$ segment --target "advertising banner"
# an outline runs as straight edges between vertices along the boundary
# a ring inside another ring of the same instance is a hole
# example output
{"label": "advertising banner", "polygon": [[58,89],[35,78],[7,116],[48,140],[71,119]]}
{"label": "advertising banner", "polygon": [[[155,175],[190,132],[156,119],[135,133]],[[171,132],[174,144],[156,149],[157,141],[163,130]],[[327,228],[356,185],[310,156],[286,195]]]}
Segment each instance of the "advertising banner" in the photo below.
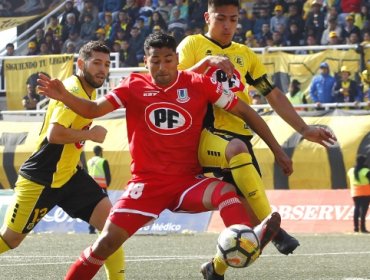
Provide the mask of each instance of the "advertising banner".
{"label": "advertising banner", "polygon": [[[267,193],[273,211],[278,211],[282,218],[282,227],[290,233],[324,233],[353,232],[353,202],[349,190],[269,190]],[[218,211],[195,214],[173,213],[166,210],[161,214],[159,218],[151,224],[142,228],[137,232],[140,234],[159,234],[176,233],[209,232],[220,232],[224,227],[223,223]],[[70,218],[61,208],[56,207],[46,215],[40,223],[34,228],[34,232],[60,232],[65,233],[69,232],[84,233],[88,233],[88,224],[80,220]],[[0,224],[3,221],[5,212],[13,192],[0,190]],[[114,203],[122,193],[122,191],[109,191],[110,199]],[[367,221],[370,222],[370,210],[367,216]]]}
{"label": "advertising banner", "polygon": [[[349,190],[274,190],[272,191],[267,191],[268,197],[272,207],[272,211],[278,211],[282,218],[282,227],[290,233],[324,233],[353,232],[353,202]],[[212,215],[208,229],[209,232],[220,232],[224,227],[223,223],[217,211]],[[370,221],[370,210],[367,216],[367,221]]]}
{"label": "advertising banner", "polygon": [[4,219],[5,213],[7,208],[10,203],[11,198],[13,194],[13,191],[11,190],[0,190],[0,223],[1,225]]}
{"label": "advertising banner", "polygon": [[[161,213],[160,217],[152,223],[142,228],[138,232],[138,234],[156,234],[179,233],[206,232],[208,226],[208,222],[212,212],[198,213],[200,214],[174,213],[166,210]],[[54,207],[37,225],[32,232],[52,232],[67,233],[71,232],[80,233],[85,233],[89,232],[87,223],[79,219],[73,219],[59,207]],[[3,222],[6,209],[9,204],[13,191],[9,190],[0,190],[0,225]],[[122,194],[124,191],[109,191],[109,196],[113,204]]]}

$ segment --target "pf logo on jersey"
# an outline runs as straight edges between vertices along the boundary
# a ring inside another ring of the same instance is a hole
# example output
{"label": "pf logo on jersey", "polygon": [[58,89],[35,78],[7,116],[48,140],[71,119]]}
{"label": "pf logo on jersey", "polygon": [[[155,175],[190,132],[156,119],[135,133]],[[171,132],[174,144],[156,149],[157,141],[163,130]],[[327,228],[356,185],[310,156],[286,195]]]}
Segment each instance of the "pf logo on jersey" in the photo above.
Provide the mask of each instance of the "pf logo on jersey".
{"label": "pf logo on jersey", "polygon": [[239,72],[235,69],[234,70],[233,76],[230,78],[227,77],[226,73],[222,70],[215,67],[210,67],[206,72],[205,74],[215,80],[223,84],[224,89],[228,89],[235,93],[236,92],[240,91],[244,91],[245,86],[241,81],[241,77]]}
{"label": "pf logo on jersey", "polygon": [[183,132],[190,128],[192,121],[192,117],[189,112],[184,109],[176,104],[164,102],[155,103],[148,106],[145,111],[145,120],[149,128],[154,132],[163,135],[169,135],[178,134]]}

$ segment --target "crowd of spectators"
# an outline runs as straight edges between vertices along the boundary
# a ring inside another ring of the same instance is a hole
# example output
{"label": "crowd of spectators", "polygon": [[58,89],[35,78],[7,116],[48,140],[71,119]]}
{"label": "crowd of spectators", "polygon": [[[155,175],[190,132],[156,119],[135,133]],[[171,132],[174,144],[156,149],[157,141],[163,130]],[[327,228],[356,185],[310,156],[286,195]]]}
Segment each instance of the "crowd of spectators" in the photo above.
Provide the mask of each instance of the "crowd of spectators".
{"label": "crowd of spectators", "polygon": [[[203,15],[207,8],[207,1],[194,0],[66,0],[63,11],[58,14],[51,16],[47,25],[36,29],[34,38],[28,44],[27,55],[35,55],[69,53],[77,53],[82,45],[91,40],[100,40],[110,47],[112,52],[119,52],[120,67],[137,67],[143,60],[143,44],[147,35],[153,32],[167,32],[171,34],[179,41],[189,34],[202,34],[206,32],[206,26]],[[249,9],[240,9],[237,29],[233,40],[251,47],[290,46],[303,46],[353,44],[361,45],[370,44],[370,1],[366,0],[256,0],[249,3]],[[297,82],[292,84],[291,101],[306,103],[302,98],[297,98],[300,86]],[[314,92],[314,86],[310,85],[310,97],[313,102],[319,103]],[[297,51],[295,53],[311,53],[315,50]],[[336,97],[341,96],[339,90],[335,89]],[[360,97],[354,96],[355,100],[360,101]],[[241,1],[242,7],[245,7],[245,1]],[[349,98],[342,98],[345,102]]]}
{"label": "crowd of spectators", "polygon": [[[72,53],[78,52],[81,45],[90,40],[102,40],[114,51],[120,53],[120,66],[138,66],[143,56],[143,43],[146,36],[150,33],[160,31],[171,33],[179,41],[185,36],[192,34],[204,33],[206,27],[203,16],[207,8],[207,1],[193,0],[77,0],[65,2],[64,10],[59,14],[51,17],[47,26],[36,30],[35,37],[28,45],[28,55],[45,54]],[[255,0],[249,9],[240,9],[239,22],[234,40],[252,47],[325,45],[350,44],[363,44],[370,43],[370,1],[364,0],[344,0],[340,1],[318,0]]]}

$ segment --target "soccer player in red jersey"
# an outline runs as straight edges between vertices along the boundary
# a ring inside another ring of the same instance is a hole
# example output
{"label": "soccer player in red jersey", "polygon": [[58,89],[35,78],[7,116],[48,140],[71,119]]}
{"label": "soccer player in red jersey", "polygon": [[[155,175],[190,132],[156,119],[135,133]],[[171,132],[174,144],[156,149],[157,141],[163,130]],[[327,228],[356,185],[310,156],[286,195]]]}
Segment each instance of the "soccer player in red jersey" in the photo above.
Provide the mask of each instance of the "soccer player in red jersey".
{"label": "soccer player in red jersey", "polygon": [[[209,102],[229,111],[246,120],[254,130],[268,145],[285,173],[289,175],[292,171],[292,162],[283,151],[264,121],[252,108],[241,101],[230,91],[223,88],[222,84],[209,77],[187,71],[177,71],[178,58],[176,52],[176,41],[172,36],[160,33],[154,33],[147,38],[144,45],[145,55],[144,62],[150,74],[141,74],[133,73],[122,81],[119,86],[100,99],[93,101],[78,98],[68,93],[59,80],[40,75],[38,88],[40,93],[61,101],[74,111],[85,117],[93,118],[101,116],[121,107],[125,107],[127,124],[129,146],[132,159],[131,169],[132,177],[125,192],[113,207],[102,233],[91,247],[87,248],[80,257],[70,268],[65,279],[92,279],[107,258],[140,228],[157,217],[164,210],[196,213],[218,209],[225,225],[242,224],[251,225],[248,216],[241,203],[234,186],[214,178],[204,177],[197,156],[203,120]],[[280,215],[274,212],[254,229],[260,239],[262,248],[271,240],[280,228]]]}

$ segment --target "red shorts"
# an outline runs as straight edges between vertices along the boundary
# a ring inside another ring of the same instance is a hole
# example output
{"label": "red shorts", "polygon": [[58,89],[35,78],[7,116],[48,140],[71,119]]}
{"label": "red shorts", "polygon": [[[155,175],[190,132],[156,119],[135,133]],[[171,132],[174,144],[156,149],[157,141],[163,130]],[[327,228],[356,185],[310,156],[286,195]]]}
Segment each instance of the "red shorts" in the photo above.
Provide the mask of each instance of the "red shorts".
{"label": "red shorts", "polygon": [[225,183],[215,178],[210,178],[200,175],[195,177],[155,178],[137,180],[131,180],[128,184],[127,189],[113,207],[109,219],[113,223],[122,228],[131,235],[135,233],[140,228],[153,219],[156,219],[163,210],[167,209],[176,212],[185,212],[194,213],[210,211],[203,206],[203,193],[209,184],[216,181],[223,184]]}

